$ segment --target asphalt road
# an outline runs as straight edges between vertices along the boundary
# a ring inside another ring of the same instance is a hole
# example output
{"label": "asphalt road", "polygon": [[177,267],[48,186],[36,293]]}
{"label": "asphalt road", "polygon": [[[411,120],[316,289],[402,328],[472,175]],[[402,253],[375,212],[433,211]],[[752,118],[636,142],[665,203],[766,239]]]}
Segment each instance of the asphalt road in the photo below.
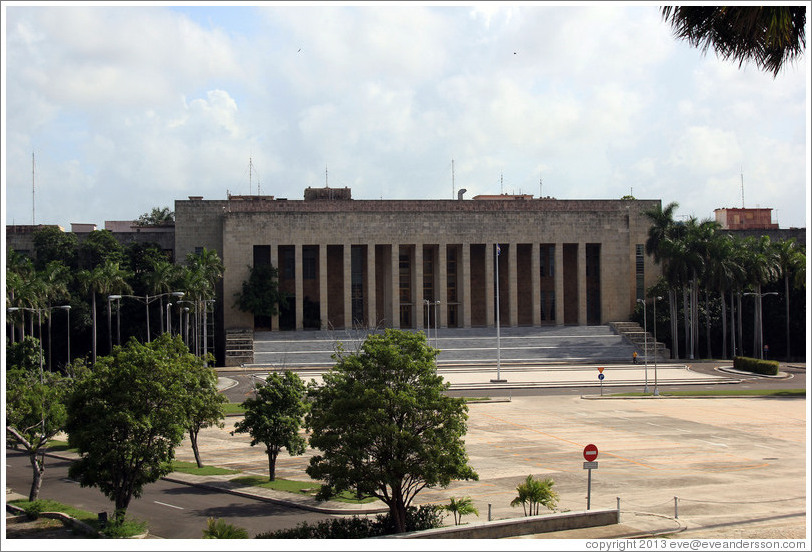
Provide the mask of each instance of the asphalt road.
{"label": "asphalt road", "polygon": [[[160,480],[145,487],[141,498],[133,500],[128,509],[128,516],[148,522],[151,537],[194,539],[201,538],[208,518],[215,517],[246,529],[252,537],[258,533],[292,527],[304,521],[313,523],[331,516],[180,484]],[[87,511],[112,513],[114,504],[95,488],[83,488],[76,482],[68,478],[67,472],[70,462],[47,456],[45,473],[39,498],[52,499]],[[32,473],[27,457],[23,452],[6,448],[5,486],[27,497],[30,488]]]}

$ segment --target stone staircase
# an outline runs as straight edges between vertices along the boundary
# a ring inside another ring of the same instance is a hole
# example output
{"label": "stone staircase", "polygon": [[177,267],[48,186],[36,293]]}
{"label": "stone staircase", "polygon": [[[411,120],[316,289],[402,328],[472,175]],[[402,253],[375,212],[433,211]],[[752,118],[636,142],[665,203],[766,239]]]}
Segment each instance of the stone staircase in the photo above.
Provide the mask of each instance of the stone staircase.
{"label": "stone staircase", "polygon": [[231,329],[226,331],[226,339],[225,362],[226,367],[240,366],[243,364],[251,364],[254,360],[254,345],[253,341],[254,337],[253,331],[249,329]]}
{"label": "stone staircase", "polygon": [[649,332],[645,332],[641,326],[635,322],[610,322],[609,325],[617,334],[622,336],[634,346],[638,351],[638,361],[643,362],[646,352],[646,343],[648,347],[649,360],[651,360],[655,354],[658,361],[666,361],[670,359],[670,350],[661,342],[655,342],[653,335]]}

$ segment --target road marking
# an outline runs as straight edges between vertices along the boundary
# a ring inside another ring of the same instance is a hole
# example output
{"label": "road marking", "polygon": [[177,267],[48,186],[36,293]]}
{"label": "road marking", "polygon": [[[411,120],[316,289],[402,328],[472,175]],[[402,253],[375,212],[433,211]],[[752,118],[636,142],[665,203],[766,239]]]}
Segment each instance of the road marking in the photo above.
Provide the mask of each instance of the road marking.
{"label": "road marking", "polygon": [[182,510],[185,509],[185,508],[157,501],[154,501],[154,503],[161,505],[162,505],[173,508]]}
{"label": "road marking", "polygon": [[66,478],[62,478],[59,480],[71,483],[79,484],[79,482],[75,480],[65,477]]}

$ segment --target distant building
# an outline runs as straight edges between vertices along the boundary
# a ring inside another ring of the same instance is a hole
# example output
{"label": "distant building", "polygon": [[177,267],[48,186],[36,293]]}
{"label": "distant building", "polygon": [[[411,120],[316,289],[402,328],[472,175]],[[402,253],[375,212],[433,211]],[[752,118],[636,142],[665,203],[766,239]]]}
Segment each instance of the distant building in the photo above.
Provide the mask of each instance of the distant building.
{"label": "distant building", "polygon": [[[204,200],[198,196],[175,201],[177,259],[206,248],[217,252],[225,265],[221,327],[227,331],[236,328],[287,330],[386,327],[421,329],[433,324],[436,310],[438,327],[494,327],[496,318],[496,284],[498,274],[500,302],[499,315],[501,326],[587,325],[627,319],[646,289],[655,283],[661,269],[643,252],[650,222],[643,212],[661,204],[660,200],[578,200],[534,199],[532,195],[477,196],[474,200],[352,200],[350,189],[308,188],[302,201],[270,196],[230,196],[224,200]],[[270,263],[279,270],[279,288],[289,296],[288,304],[275,318],[262,320],[238,309],[233,302],[253,265]]]}
{"label": "distant building", "polygon": [[714,210],[716,221],[726,230],[755,230],[778,229],[778,223],[772,223],[771,208],[723,208]]}

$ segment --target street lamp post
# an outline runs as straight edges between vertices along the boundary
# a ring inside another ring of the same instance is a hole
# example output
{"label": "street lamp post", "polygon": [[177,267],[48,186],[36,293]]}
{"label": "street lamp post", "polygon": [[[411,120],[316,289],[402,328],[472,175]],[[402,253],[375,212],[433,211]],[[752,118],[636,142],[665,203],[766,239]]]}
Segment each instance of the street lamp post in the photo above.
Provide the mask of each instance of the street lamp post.
{"label": "street lamp post", "polygon": [[755,303],[756,316],[758,325],[757,341],[759,357],[762,361],[764,357],[763,352],[763,330],[762,307],[761,299],[766,296],[775,296],[779,295],[778,292],[766,292],[764,293],[748,292],[742,295],[757,297],[757,303]]}
{"label": "street lamp post", "polygon": [[657,396],[659,395],[658,387],[657,370],[657,350],[658,350],[657,333],[656,303],[658,299],[660,300],[663,298],[655,295],[653,303],[653,309],[654,319],[653,323],[654,329],[654,377],[655,381],[654,386],[654,395]]}
{"label": "street lamp post", "polygon": [[438,349],[438,309],[440,304],[440,300],[434,302],[435,308],[435,348]]}
{"label": "street lamp post", "polygon": [[641,299],[637,299],[637,302],[643,304],[644,324],[644,332],[645,364],[645,379],[644,392],[648,394],[648,378],[647,373],[648,357],[647,334],[646,308],[645,300]]}

